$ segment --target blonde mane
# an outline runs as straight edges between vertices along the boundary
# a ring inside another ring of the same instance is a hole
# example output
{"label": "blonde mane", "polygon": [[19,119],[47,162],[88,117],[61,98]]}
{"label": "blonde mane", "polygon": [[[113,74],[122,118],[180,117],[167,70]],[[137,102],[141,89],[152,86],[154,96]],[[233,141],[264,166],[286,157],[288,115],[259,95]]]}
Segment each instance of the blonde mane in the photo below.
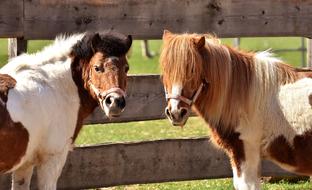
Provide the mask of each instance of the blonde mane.
{"label": "blonde mane", "polygon": [[198,49],[194,44],[194,39],[198,38],[203,35],[195,34],[171,34],[164,42],[160,60],[163,77],[163,81],[165,85],[179,84],[183,86],[188,83],[195,88],[203,81],[207,82],[208,86],[202,94],[194,107],[197,112],[212,123],[216,125],[223,125],[231,127],[237,126],[241,112],[251,113],[261,98],[271,91],[277,90],[280,85],[285,83],[294,82],[298,77],[298,70],[289,65],[283,64],[281,60],[274,58],[269,52],[255,53],[243,52],[221,44],[217,38],[211,35],[205,35],[206,41],[204,48]]}

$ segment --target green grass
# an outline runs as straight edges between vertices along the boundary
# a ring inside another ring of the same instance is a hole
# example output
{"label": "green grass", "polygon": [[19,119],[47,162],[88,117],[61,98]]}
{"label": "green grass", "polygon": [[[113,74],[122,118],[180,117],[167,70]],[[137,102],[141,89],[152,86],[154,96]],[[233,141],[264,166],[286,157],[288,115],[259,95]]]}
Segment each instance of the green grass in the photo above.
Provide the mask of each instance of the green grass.
{"label": "green grass", "polygon": [[[109,188],[109,190],[188,190],[192,189],[197,190],[233,190],[232,179],[214,179],[210,180],[198,180],[179,182],[157,183],[153,184],[135,185],[121,186]],[[276,183],[264,184],[262,185],[262,189],[265,190],[311,190],[312,186],[310,182],[304,181],[300,181],[296,183],[290,183],[282,180]]]}
{"label": "green grass", "polygon": [[86,145],[98,143],[124,142],[128,142],[150,140],[169,139],[180,138],[199,137],[208,136],[209,132],[208,128],[204,122],[204,121],[196,117],[191,117],[188,121],[186,125],[182,128],[178,127],[174,127],[170,124],[168,120],[141,121],[137,122],[121,123],[116,123],[101,125],[89,125],[84,127],[81,132],[76,141],[77,145]]}
{"label": "green grass", "polygon": [[188,190],[192,189],[197,190],[233,190],[232,180],[230,179],[220,179],[216,180],[197,180],[180,182],[176,182],[158,183],[153,184],[135,185],[122,186],[110,188],[110,190]]}
{"label": "green grass", "polygon": [[[189,119],[186,126],[182,129],[177,127],[172,127],[167,120],[144,121],[124,123],[118,123],[99,125],[85,126],[82,130],[76,141],[77,146],[81,146],[102,143],[127,142],[162,139],[169,138],[186,138],[207,136],[209,132],[208,128],[202,120],[196,117]],[[186,190],[190,189],[221,190],[233,190],[232,179],[214,179],[212,180],[200,180],[180,182],[160,183],[155,184],[133,185],[114,187],[108,189],[125,190]],[[130,73],[132,74],[151,73],[156,74],[160,72],[158,64],[158,60],[162,41],[156,40],[149,41],[151,50],[157,55],[153,58],[149,60],[141,55],[140,41],[135,41],[132,49],[129,55]],[[283,48],[296,48],[300,47],[300,38],[295,37],[291,38],[241,38],[241,49],[253,51],[271,49],[273,50]],[[306,181],[301,181],[292,185],[284,180],[278,183],[267,183],[263,184],[263,189],[268,190],[288,190],[292,189],[299,190],[303,190],[312,189],[312,184]],[[301,52],[284,52],[276,54],[286,62],[290,63],[297,66],[301,65]],[[0,39],[0,67],[7,62],[7,40]],[[52,41],[29,41],[28,52],[35,52]],[[232,39],[223,39],[222,42],[229,45],[232,45]]]}

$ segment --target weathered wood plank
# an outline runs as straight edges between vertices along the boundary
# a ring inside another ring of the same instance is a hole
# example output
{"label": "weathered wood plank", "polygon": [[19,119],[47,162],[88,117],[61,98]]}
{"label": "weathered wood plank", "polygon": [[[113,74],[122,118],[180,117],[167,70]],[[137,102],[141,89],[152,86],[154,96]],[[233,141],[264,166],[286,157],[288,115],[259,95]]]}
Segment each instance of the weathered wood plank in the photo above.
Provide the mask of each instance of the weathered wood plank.
{"label": "weathered wood plank", "polygon": [[137,38],[160,38],[162,34],[163,29],[169,29],[175,32],[196,32],[200,33],[213,32],[222,37],[253,36],[311,36],[312,27],[311,23],[312,17],[312,5],[311,1],[303,1],[285,0],[281,1],[263,0],[235,0],[237,1],[227,0],[220,1],[214,0],[173,0],[169,1],[165,0],[108,0],[104,1],[92,0],[75,0],[71,1],[55,0],[34,0],[30,1],[25,1],[25,39],[43,39],[54,38],[57,33],[64,32],[75,32],[89,30],[114,30],[128,34],[132,34]]}
{"label": "weathered wood plank", "polygon": [[11,58],[15,57],[23,53],[27,52],[27,40],[25,40],[22,38],[9,38],[8,41],[8,57]]}
{"label": "weathered wood plank", "polygon": [[88,124],[106,123],[115,122],[119,122],[136,121],[145,120],[160,119],[165,118],[164,111],[166,105],[163,86],[160,79],[160,75],[133,75],[128,77],[128,84],[126,102],[126,106],[125,110],[120,117],[109,120],[101,110],[100,108],[96,109],[94,113],[87,119],[85,123]]}
{"label": "weathered wood plank", "polygon": [[[132,143],[108,144],[91,147],[77,148],[70,154],[58,184],[58,189],[78,189],[103,187],[119,185],[134,184],[185,180],[217,178],[232,177],[232,172],[227,157],[210,143],[208,138],[200,138],[198,139],[188,139],[166,140]],[[276,166],[268,162],[263,162],[263,176],[290,176],[292,175],[280,169]],[[8,187],[8,178],[0,177],[0,187]]]}
{"label": "weathered wood plank", "polygon": [[1,38],[10,37],[19,37],[23,36],[23,2],[25,1],[17,0],[1,0],[0,3],[0,36]]}
{"label": "weathered wood plank", "polygon": [[312,40],[311,39],[307,39],[307,67],[312,68]]}

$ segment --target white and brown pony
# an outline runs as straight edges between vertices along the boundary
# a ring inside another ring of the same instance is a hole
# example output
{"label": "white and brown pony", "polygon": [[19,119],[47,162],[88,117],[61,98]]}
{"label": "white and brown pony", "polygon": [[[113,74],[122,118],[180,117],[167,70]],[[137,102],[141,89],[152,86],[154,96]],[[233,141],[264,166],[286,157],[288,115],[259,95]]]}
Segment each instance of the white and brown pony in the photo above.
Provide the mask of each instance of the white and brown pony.
{"label": "white and brown pony", "polygon": [[131,36],[127,37],[117,33],[88,33],[58,37],[53,44],[47,47],[43,51],[33,54],[24,54],[13,59],[0,70],[0,173],[13,172],[12,189],[29,189],[33,168],[37,166],[38,182],[38,189],[43,190],[56,190],[57,180],[60,175],[68,153],[72,149],[73,143],[83,123],[83,119],[87,117],[99,104],[108,117],[115,117],[120,115],[125,106],[126,75],[129,67],[125,55],[131,46],[132,40]]}
{"label": "white and brown pony", "polygon": [[230,159],[233,171],[234,185],[237,190],[260,189],[259,170],[261,158],[270,159],[283,168],[292,172],[305,175],[312,175],[312,108],[310,103],[312,90],[312,70],[298,69],[285,64],[267,52],[255,53],[248,53],[236,50],[221,44],[219,40],[209,35],[189,34],[174,34],[164,30],[163,39],[163,48],[160,61],[162,67],[163,81],[165,87],[168,104],[165,113],[173,125],[183,126],[190,115],[191,108],[206,121],[211,130],[212,140],[227,153]]}

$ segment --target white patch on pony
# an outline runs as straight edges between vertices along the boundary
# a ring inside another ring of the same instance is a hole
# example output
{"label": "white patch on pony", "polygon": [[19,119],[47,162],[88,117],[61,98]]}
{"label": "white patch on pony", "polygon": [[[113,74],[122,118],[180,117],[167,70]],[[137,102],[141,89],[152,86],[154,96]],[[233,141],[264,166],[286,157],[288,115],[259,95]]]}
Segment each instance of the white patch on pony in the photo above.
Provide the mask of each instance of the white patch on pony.
{"label": "white patch on pony", "polygon": [[279,95],[280,105],[287,120],[292,126],[292,128],[296,133],[298,135],[303,135],[306,131],[311,130],[312,116],[312,111],[311,106],[309,102],[309,97],[312,91],[312,78],[305,78],[300,80],[299,80],[294,83],[285,85],[281,87]]}
{"label": "white patch on pony", "polygon": [[260,181],[258,177],[258,176],[251,175],[253,176],[247,176],[250,174],[242,170],[241,176],[237,176],[237,169],[233,167],[232,169],[233,171],[233,183],[236,190],[260,190]]}
{"label": "white patch on pony", "polygon": [[[174,96],[180,96],[182,92],[182,85],[176,84],[175,83],[172,87],[171,95],[172,94]],[[170,100],[171,108],[171,112],[178,112],[179,108],[178,110],[178,105],[180,101],[179,99],[170,99],[169,102]]]}
{"label": "white patch on pony", "polygon": [[21,122],[27,130],[29,134],[29,141],[25,157],[21,160],[32,160],[35,152],[38,154],[57,154],[64,151],[68,151],[72,142],[71,139],[75,129],[77,120],[80,101],[77,88],[72,78],[70,67],[71,59],[69,58],[65,63],[61,62],[42,66],[42,70],[26,70],[14,76],[17,82],[15,87],[9,91],[7,105],[7,109],[11,117],[14,122]]}
{"label": "white patch on pony", "polygon": [[[264,155],[267,155],[266,151],[271,142],[275,140],[277,137],[281,136],[285,137],[290,145],[293,145],[293,140],[296,135],[301,135],[311,129],[312,117],[312,110],[309,101],[309,97],[312,91],[312,78],[304,78],[292,83],[281,86],[280,87],[278,73],[274,64],[282,62],[276,58],[264,57],[272,55],[264,52],[261,57],[257,57],[256,71],[258,76],[256,77],[258,81],[253,85],[253,94],[254,106],[257,107],[256,112],[257,117],[262,118],[257,125],[263,129],[262,150]],[[295,168],[283,164],[283,167],[292,170]]]}
{"label": "white patch on pony", "polygon": [[[282,63],[282,61],[273,57],[271,53],[267,52],[262,52],[255,55],[255,66],[256,76],[253,85],[252,95],[254,102],[254,107],[256,107],[254,117],[260,118],[257,123],[253,123],[249,126],[256,126],[262,130],[261,149],[261,154],[270,158],[270,153],[267,152],[270,145],[277,137],[282,136],[286,139],[290,146],[292,146],[295,136],[303,134],[311,129],[312,117],[312,109],[309,100],[312,90],[312,78],[303,78],[293,83],[289,83],[281,86],[281,82],[278,80],[282,79],[281,73],[277,70],[276,63]],[[286,164],[280,163],[273,158],[272,160],[285,169],[293,171],[297,168]],[[250,115],[249,118],[253,118]]]}
{"label": "white patch on pony", "polygon": [[270,99],[273,95],[275,95],[276,94],[279,86],[278,78],[278,74],[276,68],[276,63],[281,63],[283,62],[279,59],[274,57],[274,56],[269,50],[267,51],[259,52],[255,55],[255,59],[254,57],[256,75],[254,79],[251,91],[251,96],[252,96],[251,100],[255,100],[256,102],[255,103],[261,104],[265,96],[266,97]]}
{"label": "white patch on pony", "polygon": [[74,45],[85,36],[85,33],[79,33],[81,34],[77,34],[69,36],[63,35],[57,36],[54,42],[49,46],[45,47],[42,51],[32,54],[23,54],[19,56],[13,58],[9,60],[9,64],[4,65],[0,70],[0,73],[6,74],[10,73],[11,74],[15,72],[16,73],[21,70],[21,72],[24,68],[28,69],[37,66],[48,64],[55,63],[59,61],[63,61],[64,62],[68,57]]}
{"label": "white patch on pony", "polygon": [[6,73],[13,77],[17,82],[15,87],[9,90],[7,105],[7,109],[11,117],[14,122],[21,122],[29,134],[29,140],[26,152],[21,160],[11,171],[15,170],[24,164],[39,164],[41,173],[38,177],[46,184],[44,188],[49,189],[53,188],[56,184],[56,180],[59,176],[68,152],[71,148],[72,144],[72,137],[75,130],[80,104],[80,100],[77,87],[73,80],[71,72],[71,60],[70,56],[71,48],[86,34],[77,34],[66,38],[61,36],[57,38],[53,44],[47,47],[43,51],[33,54],[24,54],[11,60],[7,65],[0,69],[0,73]]}

